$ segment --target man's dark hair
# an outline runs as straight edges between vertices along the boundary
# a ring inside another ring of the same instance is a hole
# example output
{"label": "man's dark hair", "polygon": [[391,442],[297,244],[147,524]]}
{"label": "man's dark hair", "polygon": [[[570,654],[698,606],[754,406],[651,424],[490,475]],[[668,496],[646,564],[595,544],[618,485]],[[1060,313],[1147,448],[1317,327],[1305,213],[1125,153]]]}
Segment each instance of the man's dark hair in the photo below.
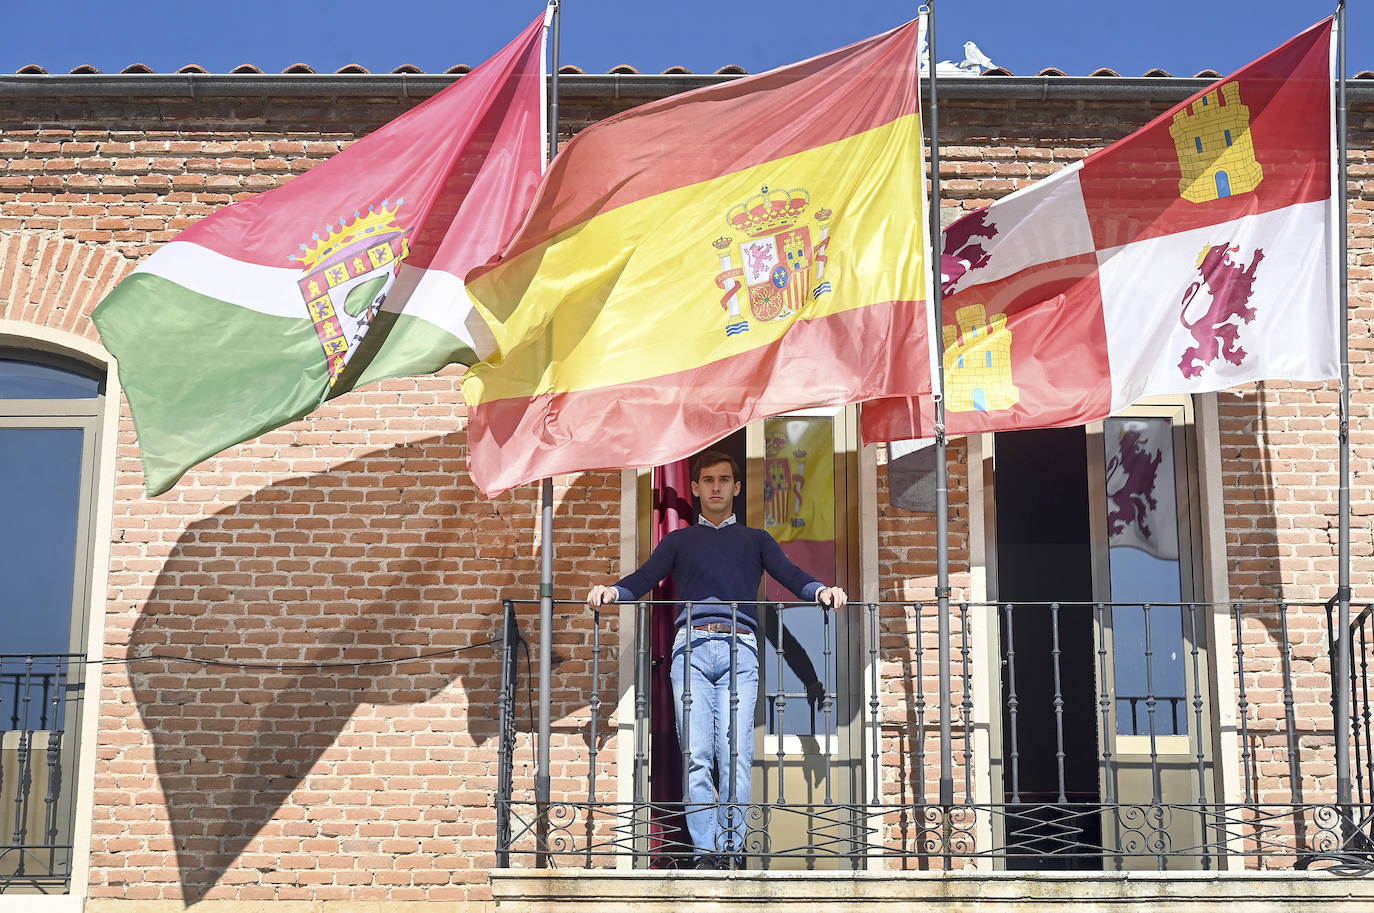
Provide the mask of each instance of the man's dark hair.
{"label": "man's dark hair", "polygon": [[733,457],[720,451],[708,450],[702,452],[694,457],[691,464],[691,481],[699,483],[702,470],[706,467],[721,463],[727,463],[731,466],[732,476],[735,481],[741,481],[741,474],[739,465]]}

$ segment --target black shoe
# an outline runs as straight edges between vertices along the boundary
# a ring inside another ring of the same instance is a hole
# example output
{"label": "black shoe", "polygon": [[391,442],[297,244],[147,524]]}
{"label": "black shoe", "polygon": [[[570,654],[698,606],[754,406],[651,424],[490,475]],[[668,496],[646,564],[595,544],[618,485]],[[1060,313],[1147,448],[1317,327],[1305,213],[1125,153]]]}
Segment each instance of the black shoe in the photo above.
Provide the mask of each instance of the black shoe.
{"label": "black shoe", "polygon": [[722,857],[710,854],[706,854],[697,857],[696,861],[695,868],[699,870],[719,870],[725,868]]}

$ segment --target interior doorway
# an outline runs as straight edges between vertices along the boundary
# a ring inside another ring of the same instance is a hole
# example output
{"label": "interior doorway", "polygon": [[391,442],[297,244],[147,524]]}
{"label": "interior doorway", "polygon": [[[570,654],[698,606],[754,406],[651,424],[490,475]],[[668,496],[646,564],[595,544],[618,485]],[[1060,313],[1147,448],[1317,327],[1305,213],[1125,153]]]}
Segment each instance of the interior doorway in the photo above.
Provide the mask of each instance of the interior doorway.
{"label": "interior doorway", "polygon": [[1100,846],[1100,817],[1073,809],[1099,804],[1097,681],[1092,613],[1083,609],[1093,600],[1093,565],[1085,430],[1081,427],[1004,433],[996,435],[996,579],[1001,625],[1003,792],[1008,808],[1008,869],[1089,869],[1101,866],[1091,855],[1064,851],[1075,846]]}
{"label": "interior doorway", "polygon": [[[1201,808],[1213,787],[1212,709],[1207,607],[1199,604],[1201,519],[1196,437],[1190,401],[1184,396],[1132,407],[1111,418],[1082,427],[1001,433],[994,436],[992,596],[997,600],[1003,707],[995,769],[1007,812],[1002,829],[1008,869],[1155,868],[1159,857],[1208,843]],[[1209,862],[1203,853],[1189,853],[1168,863],[1172,869],[1201,868]]]}
{"label": "interior doorway", "polygon": [[[795,598],[765,575],[759,599],[785,608],[764,607],[759,638],[760,681],[754,731],[755,748],[750,813],[746,823],[744,848],[751,868],[847,868],[854,862],[837,850],[856,838],[859,824],[833,812],[862,794],[863,759],[860,714],[863,674],[862,625],[847,612],[836,614],[797,604]],[[770,532],[794,562],[822,581],[854,592],[858,579],[858,431],[854,408],[810,410],[757,422],[709,447],[734,457],[742,468],[741,491],[735,502],[736,520]],[[651,737],[650,794],[657,807],[670,810],[683,795],[681,754],[675,730],[669,668],[675,611],[660,605],[651,620],[650,721]],[[698,505],[690,496],[689,460],[653,470],[640,517],[641,562],[668,528],[695,522]],[[686,837],[673,815],[659,816],[660,847],[680,846]],[[653,594],[655,600],[676,598],[669,587]],[[658,856],[654,865],[674,864],[669,853]]]}

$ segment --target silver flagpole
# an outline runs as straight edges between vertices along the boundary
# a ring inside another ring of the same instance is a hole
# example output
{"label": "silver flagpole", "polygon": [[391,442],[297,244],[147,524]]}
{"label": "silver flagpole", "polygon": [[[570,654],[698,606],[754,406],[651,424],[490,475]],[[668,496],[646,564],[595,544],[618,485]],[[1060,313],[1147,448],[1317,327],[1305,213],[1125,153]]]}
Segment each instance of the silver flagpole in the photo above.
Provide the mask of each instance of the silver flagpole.
{"label": "silver flagpole", "polygon": [[[538,712],[538,743],[535,788],[538,817],[537,839],[539,867],[547,867],[550,861],[548,850],[548,808],[551,796],[550,759],[551,720],[551,680],[553,625],[553,566],[554,498],[552,477],[541,481],[541,550],[539,677]],[[551,0],[551,70],[548,125],[548,160],[552,160],[558,149],[558,118],[560,11],[560,0]]]}
{"label": "silver flagpole", "polygon": [[[936,345],[938,389],[935,393],[937,555],[938,659],[939,663],[940,753],[939,804],[946,807],[953,805],[952,726],[951,713],[949,583],[948,476],[944,394],[943,345]],[[934,281],[931,293],[931,304],[938,326],[942,320],[942,237],[940,211],[940,175],[935,14],[935,0],[927,0],[928,75],[930,100],[929,112],[931,192],[930,197],[930,226]]]}
{"label": "silver flagpole", "polygon": [[1339,300],[1342,334],[1339,392],[1338,584],[1337,591],[1339,627],[1336,646],[1336,696],[1333,725],[1335,733],[1337,800],[1345,806],[1351,802],[1350,740],[1351,684],[1350,679],[1350,601],[1350,437],[1349,340],[1347,237],[1347,165],[1345,0],[1339,0],[1337,11],[1337,101],[1336,121],[1337,141],[1336,201],[1338,206],[1339,254]]}

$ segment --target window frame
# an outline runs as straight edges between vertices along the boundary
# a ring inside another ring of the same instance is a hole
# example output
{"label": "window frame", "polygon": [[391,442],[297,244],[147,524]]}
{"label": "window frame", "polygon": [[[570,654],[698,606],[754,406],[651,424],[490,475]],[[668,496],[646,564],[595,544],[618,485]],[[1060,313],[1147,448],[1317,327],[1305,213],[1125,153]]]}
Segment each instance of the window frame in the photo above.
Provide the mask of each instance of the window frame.
{"label": "window frame", "polygon": [[0,913],[80,913],[88,893],[95,799],[96,747],[100,723],[106,617],[115,498],[115,472],[122,397],[114,359],[98,342],[73,333],[16,320],[0,319],[0,354],[60,367],[98,380],[103,373],[103,387],[96,397],[40,400],[0,400],[0,421],[19,420],[40,421],[49,427],[74,427],[73,416],[88,433],[83,436],[83,462],[78,527],[70,646],[73,652],[87,656],[79,692],[72,696],[80,717],[72,727],[71,749],[64,747],[63,768],[70,783],[72,852],[66,893],[41,895],[0,893]]}

